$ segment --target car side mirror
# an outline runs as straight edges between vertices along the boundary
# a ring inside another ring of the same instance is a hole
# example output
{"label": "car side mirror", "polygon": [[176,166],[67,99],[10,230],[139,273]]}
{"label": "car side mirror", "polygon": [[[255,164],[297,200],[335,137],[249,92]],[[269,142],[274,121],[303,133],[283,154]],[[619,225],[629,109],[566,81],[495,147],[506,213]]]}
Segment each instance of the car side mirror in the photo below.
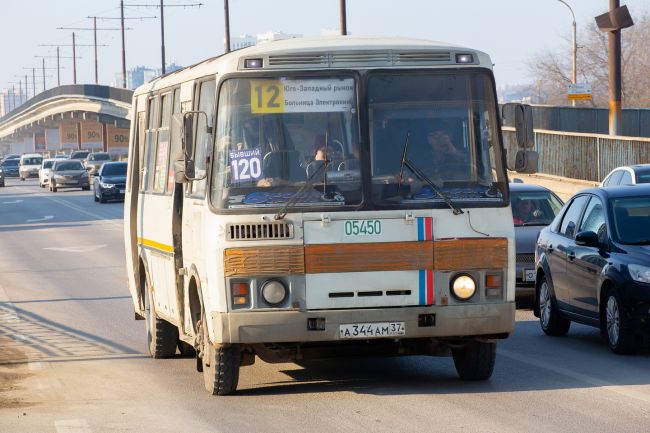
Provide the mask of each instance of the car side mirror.
{"label": "car side mirror", "polygon": [[576,244],[582,246],[595,247],[599,247],[600,245],[598,236],[595,232],[591,231],[582,231],[577,234],[575,238]]}

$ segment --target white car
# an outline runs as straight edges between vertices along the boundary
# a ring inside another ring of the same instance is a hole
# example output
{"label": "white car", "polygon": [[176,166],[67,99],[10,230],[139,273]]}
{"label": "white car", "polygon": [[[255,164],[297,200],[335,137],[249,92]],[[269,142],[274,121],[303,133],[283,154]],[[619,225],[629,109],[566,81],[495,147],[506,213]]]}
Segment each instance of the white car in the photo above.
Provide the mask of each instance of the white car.
{"label": "white car", "polygon": [[623,166],[615,168],[604,178],[600,185],[600,187],[626,185],[634,185],[644,183],[650,183],[650,164],[637,164],[635,165]]}
{"label": "white car", "polygon": [[19,166],[19,176],[21,181],[25,181],[26,178],[31,177],[38,177],[41,166],[43,159],[42,155],[38,154],[25,154],[21,156]]}
{"label": "white car", "polygon": [[49,176],[52,166],[56,159],[44,159],[41,167],[39,170],[39,187],[43,188],[49,185]]}

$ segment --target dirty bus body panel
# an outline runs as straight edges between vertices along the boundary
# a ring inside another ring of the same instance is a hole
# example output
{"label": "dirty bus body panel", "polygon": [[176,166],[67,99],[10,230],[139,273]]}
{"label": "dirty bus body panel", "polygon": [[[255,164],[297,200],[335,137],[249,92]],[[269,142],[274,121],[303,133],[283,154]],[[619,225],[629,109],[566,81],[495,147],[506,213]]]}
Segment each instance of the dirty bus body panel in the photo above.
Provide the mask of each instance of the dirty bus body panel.
{"label": "dirty bus body panel", "polygon": [[497,339],[508,337],[514,327],[514,236],[491,62],[486,54],[468,49],[419,40],[331,37],[280,41],[232,52],[160,78],[135,91],[125,210],[125,233],[128,279],[137,317],[146,318],[150,352],[154,358],[195,351],[209,392],[226,395],[236,390],[239,367],[253,363],[256,355],[269,362],[337,356],[413,354],[452,355],[462,379],[488,379],[492,373]]}

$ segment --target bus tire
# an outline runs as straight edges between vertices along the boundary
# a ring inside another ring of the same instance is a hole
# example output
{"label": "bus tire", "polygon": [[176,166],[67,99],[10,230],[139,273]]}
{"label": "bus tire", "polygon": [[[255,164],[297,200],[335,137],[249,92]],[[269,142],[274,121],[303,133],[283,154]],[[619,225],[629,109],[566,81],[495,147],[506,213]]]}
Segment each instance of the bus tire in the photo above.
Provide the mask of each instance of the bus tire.
{"label": "bus tire", "polygon": [[233,345],[219,345],[216,347],[210,342],[207,330],[205,327],[205,320],[202,320],[200,325],[203,343],[201,349],[202,367],[205,389],[212,395],[226,395],[234,393],[237,387],[239,377],[240,361],[240,352],[238,347]]}
{"label": "bus tire", "polygon": [[193,358],[196,357],[196,352],[194,347],[190,344],[184,341],[180,340],[178,340],[178,344],[177,344],[179,352],[180,352],[181,356],[189,358]]}
{"label": "bus tire", "polygon": [[153,297],[153,291],[149,289],[149,285],[145,277],[146,302],[145,306],[146,316],[147,337],[149,352],[152,357],[157,359],[162,358],[168,358],[175,355],[178,338],[178,330],[175,326],[164,320],[158,318],[155,309],[155,305]]}
{"label": "bus tire", "polygon": [[461,380],[472,381],[486,380],[490,378],[493,372],[496,358],[496,342],[487,342],[473,341],[462,347],[452,349],[452,354],[456,370]]}

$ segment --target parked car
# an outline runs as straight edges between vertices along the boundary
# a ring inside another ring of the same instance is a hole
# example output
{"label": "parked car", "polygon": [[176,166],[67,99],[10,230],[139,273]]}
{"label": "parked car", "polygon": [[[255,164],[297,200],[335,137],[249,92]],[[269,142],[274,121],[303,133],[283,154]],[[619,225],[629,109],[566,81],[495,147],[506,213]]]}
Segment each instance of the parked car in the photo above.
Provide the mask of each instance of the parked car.
{"label": "parked car", "polygon": [[564,204],[562,200],[550,190],[541,186],[519,183],[510,183],[510,199],[512,208],[515,231],[516,259],[516,296],[532,297],[535,292],[535,250],[537,238],[541,230],[546,226],[551,223]]}
{"label": "parked car", "polygon": [[632,353],[640,347],[641,337],[650,335],[650,185],[640,185],[634,188],[626,187],[594,188],[580,192],[568,202],[550,226],[542,230],[538,240],[536,254],[537,283],[534,313],[539,317],[542,330],[549,335],[565,335],[569,330],[571,321],[599,327],[612,351],[619,353]]}
{"label": "parked car", "polygon": [[71,152],[71,153],[68,158],[68,159],[75,160],[82,160],[82,161],[86,159],[90,153],[90,151],[88,150],[78,150]]}
{"label": "parked car", "polygon": [[80,188],[83,190],[89,190],[90,188],[89,176],[86,169],[80,160],[57,160],[53,165],[50,172],[49,183],[50,184],[49,188],[51,192],[56,192],[61,188]]}
{"label": "parked car", "polygon": [[44,159],[42,163],[41,167],[39,171],[39,185],[42,189],[49,184],[49,174],[51,170],[52,166],[56,159]]}
{"label": "parked car", "polygon": [[19,168],[20,160],[16,158],[12,158],[10,159],[5,159],[0,165],[4,173],[5,177],[19,177]]}
{"label": "parked car", "polygon": [[617,167],[608,174],[601,183],[600,186],[634,185],[644,183],[650,183],[650,164],[638,164],[634,165]]}
{"label": "parked car", "polygon": [[113,200],[115,199],[124,200],[127,166],[127,162],[106,162],[100,169],[94,181],[94,201],[104,203],[108,200]]}
{"label": "parked car", "polygon": [[40,170],[43,159],[42,155],[38,154],[25,154],[21,156],[19,164],[19,176],[21,181],[25,181],[28,177],[38,177],[39,170]]}
{"label": "parked car", "polygon": [[89,168],[89,174],[94,175],[97,173],[104,163],[111,161],[110,155],[106,152],[95,152],[89,154],[86,160],[85,164],[86,168]]}
{"label": "parked car", "polygon": [[69,159],[69,156],[65,154],[58,154],[54,156],[54,159]]}
{"label": "parked car", "polygon": [[0,187],[5,187],[5,174],[1,164],[0,165]]}

